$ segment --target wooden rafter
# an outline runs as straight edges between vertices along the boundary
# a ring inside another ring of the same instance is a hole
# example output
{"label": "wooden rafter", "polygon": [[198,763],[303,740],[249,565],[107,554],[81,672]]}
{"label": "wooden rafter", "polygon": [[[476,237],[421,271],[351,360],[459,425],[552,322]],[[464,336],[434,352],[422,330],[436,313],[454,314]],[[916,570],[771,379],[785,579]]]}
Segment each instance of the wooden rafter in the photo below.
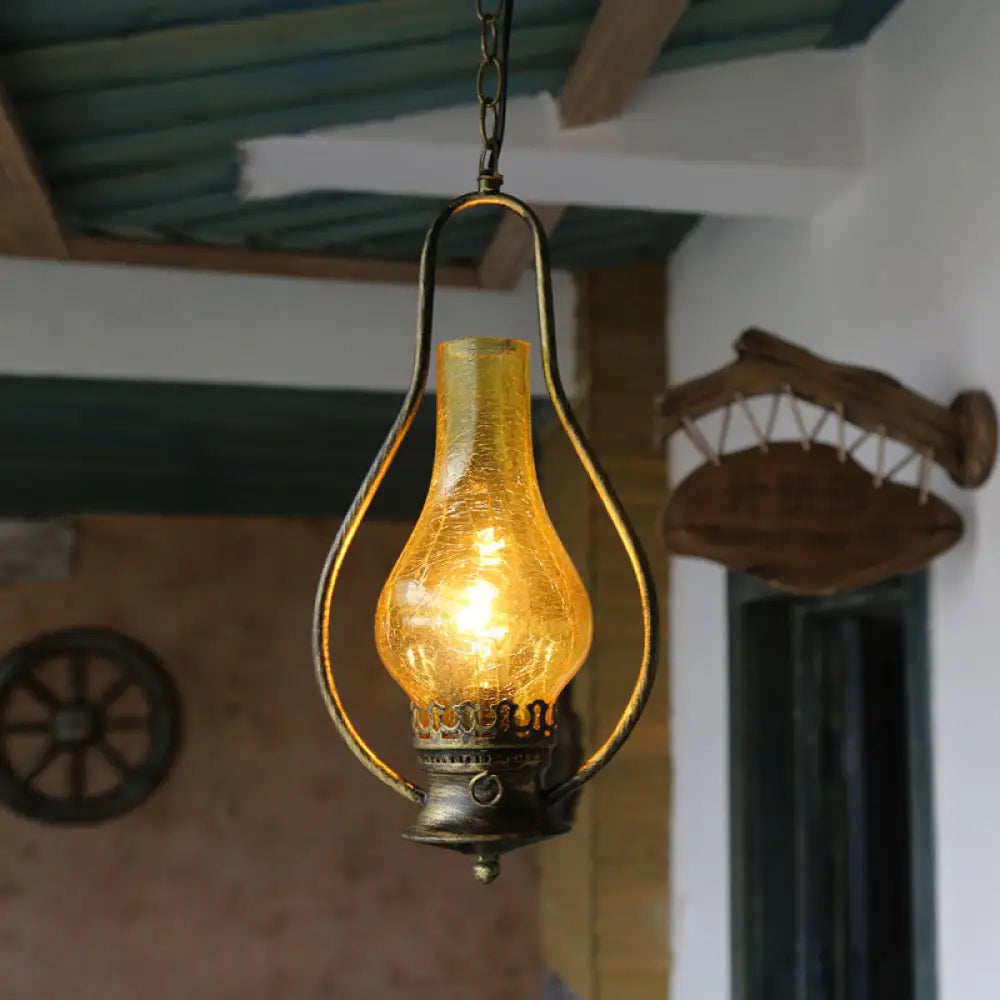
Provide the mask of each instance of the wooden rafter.
{"label": "wooden rafter", "polygon": [[[66,238],[71,260],[78,262],[123,264],[137,266],[330,280],[400,284],[416,284],[420,266],[415,262],[339,257],[318,253],[264,251],[204,245],[162,243],[83,236],[68,234]],[[474,266],[442,265],[437,269],[436,280],[439,285],[454,287],[478,287],[478,272]]]}
{"label": "wooden rafter", "polygon": [[[561,123],[566,128],[580,127],[612,119],[619,115],[649,71],[666,40],[689,5],[690,0],[603,0],[582,48],[568,76],[559,99]],[[531,237],[521,220],[509,214],[501,222],[480,264],[480,282],[486,288],[509,289],[515,286],[532,259]],[[547,205],[536,207],[549,232],[554,229],[565,210],[565,206]]]}

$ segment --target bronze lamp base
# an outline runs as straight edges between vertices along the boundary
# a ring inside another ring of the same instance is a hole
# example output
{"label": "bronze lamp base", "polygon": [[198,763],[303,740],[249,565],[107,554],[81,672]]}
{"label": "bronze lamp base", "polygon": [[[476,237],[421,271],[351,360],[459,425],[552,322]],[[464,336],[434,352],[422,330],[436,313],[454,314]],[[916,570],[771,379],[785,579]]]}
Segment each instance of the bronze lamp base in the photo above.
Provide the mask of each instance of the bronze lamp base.
{"label": "bronze lamp base", "polygon": [[425,710],[413,707],[414,743],[428,778],[426,796],[415,823],[404,835],[406,839],[478,856],[473,871],[478,881],[489,884],[500,874],[500,854],[567,832],[571,825],[551,808],[543,783],[555,742],[554,711],[540,701],[526,708],[527,723],[517,724],[518,709],[509,702],[495,707],[493,721],[484,726],[474,706],[465,705],[446,711],[438,705]]}

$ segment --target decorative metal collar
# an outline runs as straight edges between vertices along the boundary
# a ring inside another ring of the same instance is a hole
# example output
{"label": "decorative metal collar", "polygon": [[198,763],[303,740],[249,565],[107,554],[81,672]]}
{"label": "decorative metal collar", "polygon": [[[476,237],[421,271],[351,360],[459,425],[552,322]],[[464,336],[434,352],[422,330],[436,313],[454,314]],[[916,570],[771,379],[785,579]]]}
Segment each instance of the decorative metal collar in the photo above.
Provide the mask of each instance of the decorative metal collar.
{"label": "decorative metal collar", "polygon": [[556,727],[554,707],[539,699],[522,708],[507,698],[494,705],[484,706],[468,701],[450,707],[435,703],[425,707],[411,704],[412,727],[416,743],[426,740],[464,743],[501,742],[506,739],[516,742],[549,742],[554,739]]}

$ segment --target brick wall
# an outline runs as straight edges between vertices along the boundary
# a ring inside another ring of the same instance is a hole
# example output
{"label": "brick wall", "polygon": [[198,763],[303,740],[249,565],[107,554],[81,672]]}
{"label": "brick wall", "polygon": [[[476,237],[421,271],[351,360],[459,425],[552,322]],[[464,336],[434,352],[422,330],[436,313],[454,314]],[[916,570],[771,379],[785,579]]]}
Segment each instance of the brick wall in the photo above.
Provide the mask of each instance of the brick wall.
{"label": "brick wall", "polygon": [[[110,626],[136,636],[156,653],[179,684],[186,728],[177,765],[165,785],[135,812],[92,828],[48,827],[0,809],[0,992],[4,1000],[403,1000],[437,996],[451,984],[475,983],[477,1000],[538,996],[540,985],[535,898],[536,876],[529,851],[505,859],[503,877],[486,891],[472,880],[467,858],[400,839],[415,808],[375,780],[354,759],[331,726],[313,676],[310,643],[313,592],[336,524],[326,521],[261,519],[80,517],[76,562],[71,580],[27,582],[0,588],[0,652],[44,630],[73,624]],[[344,698],[359,729],[392,764],[414,778],[422,776],[411,747],[407,698],[388,677],[375,652],[372,618],[377,595],[411,528],[407,523],[369,522],[358,533],[334,607],[335,648]]]}

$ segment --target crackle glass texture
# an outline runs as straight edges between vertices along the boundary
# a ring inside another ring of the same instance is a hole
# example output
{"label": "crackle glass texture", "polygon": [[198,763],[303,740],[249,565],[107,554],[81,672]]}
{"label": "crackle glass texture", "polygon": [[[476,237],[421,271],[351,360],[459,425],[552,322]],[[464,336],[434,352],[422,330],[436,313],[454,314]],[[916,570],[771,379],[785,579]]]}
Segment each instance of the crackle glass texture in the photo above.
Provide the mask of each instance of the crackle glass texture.
{"label": "crackle glass texture", "polygon": [[522,706],[540,698],[551,705],[585,659],[592,639],[592,612],[588,595],[544,508],[533,460],[527,343],[507,339],[471,338],[442,343],[438,350],[438,401],[435,463],[428,497],[416,525],[381,594],[376,615],[376,643],[385,666],[415,704],[452,706],[467,701],[487,707],[507,698]]}

